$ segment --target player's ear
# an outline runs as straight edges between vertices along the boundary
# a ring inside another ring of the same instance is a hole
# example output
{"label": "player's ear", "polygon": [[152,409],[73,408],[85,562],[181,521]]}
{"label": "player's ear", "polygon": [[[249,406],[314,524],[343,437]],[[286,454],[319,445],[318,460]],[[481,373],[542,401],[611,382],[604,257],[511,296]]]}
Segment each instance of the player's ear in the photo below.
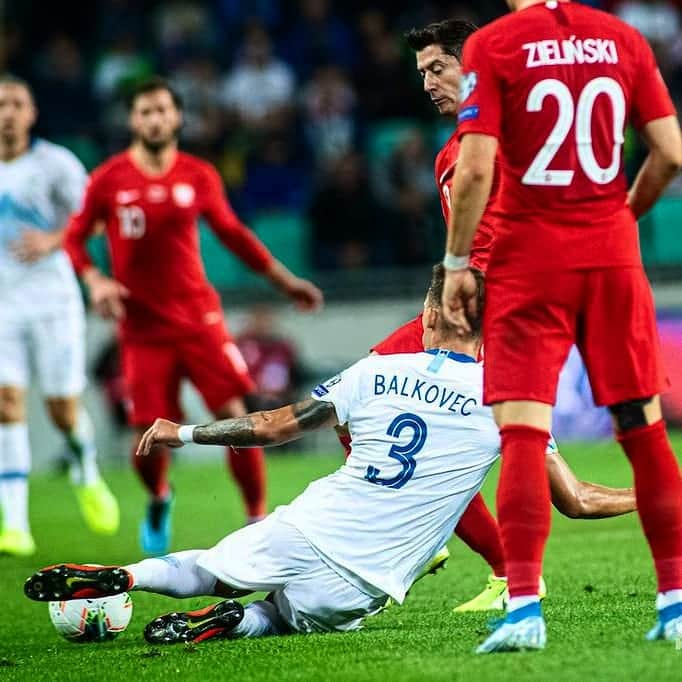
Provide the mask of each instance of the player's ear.
{"label": "player's ear", "polygon": [[432,330],[435,329],[438,322],[439,315],[439,311],[437,309],[430,307],[426,307],[424,311],[423,320],[423,324],[424,328]]}

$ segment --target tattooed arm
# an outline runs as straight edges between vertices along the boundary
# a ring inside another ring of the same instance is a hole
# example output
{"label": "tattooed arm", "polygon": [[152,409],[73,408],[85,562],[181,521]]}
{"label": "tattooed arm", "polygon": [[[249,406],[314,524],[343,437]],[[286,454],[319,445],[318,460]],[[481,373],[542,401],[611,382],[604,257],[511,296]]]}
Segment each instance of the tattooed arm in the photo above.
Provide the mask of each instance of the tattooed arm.
{"label": "tattooed arm", "polygon": [[[262,445],[276,445],[300,438],[304,433],[326,426],[338,425],[338,421],[333,403],[309,399],[271,411],[260,411],[242,417],[217,421],[209,424],[194,427],[192,434],[194,442],[202,444],[225,445],[239,447]],[[144,433],[137,450],[137,455],[147,455],[154,445],[162,444],[177,447],[185,444],[179,435],[180,425],[164,419],[157,419],[152,426]]]}

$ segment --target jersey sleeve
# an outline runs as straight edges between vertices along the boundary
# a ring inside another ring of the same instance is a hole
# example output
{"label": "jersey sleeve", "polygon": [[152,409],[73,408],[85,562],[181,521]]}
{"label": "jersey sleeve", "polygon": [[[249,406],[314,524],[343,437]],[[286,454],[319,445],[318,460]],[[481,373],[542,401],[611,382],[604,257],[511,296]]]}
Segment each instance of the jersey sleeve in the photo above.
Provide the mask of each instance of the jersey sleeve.
{"label": "jersey sleeve", "polygon": [[674,105],[656,62],[652,49],[648,43],[643,37],[639,36],[638,52],[640,56],[639,65],[635,74],[635,85],[632,96],[632,121],[635,128],[640,129],[653,120],[676,114]]}
{"label": "jersey sleeve", "polygon": [[87,241],[93,232],[96,222],[105,217],[101,201],[101,182],[98,176],[93,174],[87,184],[79,211],[71,216],[66,228],[63,246],[69,257],[77,274],[81,274],[88,267],[92,265],[92,261],[86,247]]}
{"label": "jersey sleeve", "polygon": [[55,189],[55,200],[64,214],[64,219],[78,210],[81,205],[87,180],[87,173],[84,166],[74,154],[64,149],[56,166]]}
{"label": "jersey sleeve", "polygon": [[556,454],[559,452],[557,443],[553,435],[550,432],[550,435],[547,446],[545,454],[548,455]]}
{"label": "jersey sleeve", "polygon": [[407,353],[416,353],[424,351],[423,342],[423,329],[421,315],[404,324],[371,348],[371,352],[381,355]]}
{"label": "jersey sleeve", "polygon": [[265,272],[273,262],[273,257],[263,243],[258,239],[256,235],[241,222],[232,209],[223,188],[222,180],[216,171],[209,165],[205,170],[206,189],[204,195],[203,215],[208,221],[211,227],[222,243],[250,268],[257,272]]}
{"label": "jersey sleeve", "polygon": [[465,43],[462,59],[462,75],[460,89],[460,104],[457,133],[459,138],[468,133],[475,133],[489,135],[499,138],[502,118],[501,113],[501,89],[499,80],[494,68],[494,64],[488,53],[487,44],[482,38],[483,32],[473,34]]}
{"label": "jersey sleeve", "polygon": [[310,394],[313,399],[324,402],[329,402],[334,405],[339,424],[343,424],[348,421],[350,412],[358,394],[362,360],[339,374],[316,386]]}

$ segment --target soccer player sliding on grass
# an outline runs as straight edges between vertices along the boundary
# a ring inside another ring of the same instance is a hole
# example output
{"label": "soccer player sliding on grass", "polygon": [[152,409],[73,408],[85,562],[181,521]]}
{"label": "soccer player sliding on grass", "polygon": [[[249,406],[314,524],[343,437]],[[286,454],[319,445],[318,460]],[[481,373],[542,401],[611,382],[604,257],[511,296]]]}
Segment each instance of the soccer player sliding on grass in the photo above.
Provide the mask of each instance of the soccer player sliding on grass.
{"label": "soccer player sliding on grass", "polygon": [[[574,342],[585,360],[596,403],[610,407],[618,439],[633,468],[638,513],[656,568],[658,621],[647,638],[674,640],[682,638],[682,478],[662,420],[659,395],[667,386],[658,344],[654,304],[639,252],[636,218],[649,210],[682,165],[682,137],[674,108],[649,46],[639,33],[614,17],[574,2],[507,0],[514,12],[476,32],[465,44],[458,133],[462,144],[453,180],[452,209],[444,264],[447,270],[442,313],[461,331],[476,307],[476,283],[467,267],[473,239],[490,194],[498,159],[503,190],[499,196],[495,239],[487,269],[485,402],[493,407],[501,435],[502,461],[497,504],[510,596],[506,620],[477,650],[482,653],[545,647],[546,634],[537,590],[550,523],[550,496],[544,456],[559,373]],[[629,121],[642,132],[650,152],[628,193],[622,158],[625,126]]]}
{"label": "soccer player sliding on grass", "polygon": [[482,406],[482,365],[476,361],[480,347],[479,325],[472,319],[472,332],[462,338],[444,320],[439,307],[444,270],[436,265],[423,310],[424,352],[364,358],[340,375],[315,388],[310,399],[294,405],[202,426],[181,426],[166,420],[157,420],[141,439],[138,456],[147,456],[153,446],[160,443],[175,447],[187,442],[235,446],[272,445],[292,440],[311,430],[347,423],[355,444],[350,457],[336,473],[314,482],[289,505],[280,507],[264,520],[231,534],[211,549],[184,551],[122,567],[101,567],[67,564],[44,568],[26,581],[25,595],[39,601],[103,596],[130,590],[144,590],[182,598],[201,595],[234,596],[254,591],[269,591],[268,599],[244,606],[229,600],[195,612],[166,614],[152,621],[144,631],[148,641],[156,643],[303,632],[357,629],[364,617],[380,611],[389,597],[400,602],[433,556],[449,538],[454,525],[481,486],[497,456],[499,441],[490,409]]}
{"label": "soccer player sliding on grass", "polygon": [[244,447],[283,443],[318,428],[348,423],[354,446],[350,457],[338,471],[315,482],[290,504],[279,508],[264,520],[232,533],[211,549],[184,551],[122,567],[98,567],[64,564],[43,569],[26,581],[25,594],[34,600],[62,600],[144,590],[179,597],[206,595],[225,596],[261,590],[270,592],[268,599],[243,606],[235,601],[225,601],[197,612],[167,614],[152,621],[145,630],[146,640],[155,643],[302,632],[357,629],[365,616],[381,610],[389,596],[400,603],[423,567],[449,539],[452,529],[498,457],[499,441],[491,410],[482,405],[482,365],[476,361],[480,345],[479,326],[472,320],[473,331],[461,338],[443,320],[439,307],[443,278],[443,266],[436,266],[424,309],[424,352],[364,358],[335,378],[317,386],[309,399],[294,405],[202,426],[184,426],[158,419],[141,440],[138,456],[145,457],[155,445],[181,446],[183,441]]}

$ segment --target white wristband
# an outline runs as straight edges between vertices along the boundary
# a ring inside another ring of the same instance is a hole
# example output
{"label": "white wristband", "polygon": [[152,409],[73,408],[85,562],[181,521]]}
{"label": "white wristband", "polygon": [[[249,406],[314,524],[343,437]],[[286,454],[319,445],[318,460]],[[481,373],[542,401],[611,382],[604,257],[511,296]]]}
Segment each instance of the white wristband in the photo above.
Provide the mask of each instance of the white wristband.
{"label": "white wristband", "polygon": [[193,443],[194,441],[193,432],[197,425],[196,424],[192,425],[184,425],[179,427],[178,434],[178,438],[184,443]]}
{"label": "white wristband", "polygon": [[461,256],[456,256],[450,253],[446,253],[442,262],[443,267],[448,271],[454,271],[467,269],[469,266],[469,255]]}

